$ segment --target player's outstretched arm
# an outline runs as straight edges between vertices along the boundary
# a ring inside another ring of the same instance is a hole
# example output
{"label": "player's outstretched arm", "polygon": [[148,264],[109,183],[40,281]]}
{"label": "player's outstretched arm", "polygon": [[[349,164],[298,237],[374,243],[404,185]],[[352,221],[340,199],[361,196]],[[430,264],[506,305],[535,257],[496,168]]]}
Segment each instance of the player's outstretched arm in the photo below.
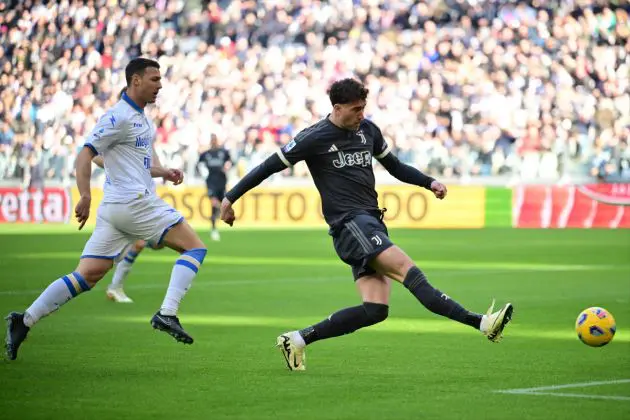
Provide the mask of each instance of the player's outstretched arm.
{"label": "player's outstretched arm", "polygon": [[232,226],[235,219],[234,212],[232,205],[242,196],[250,190],[256,187],[263,181],[273,174],[282,171],[288,167],[280,158],[278,154],[274,154],[267,159],[243,177],[231,190],[226,193],[221,206],[221,220]]}
{"label": "player's outstretched arm", "polygon": [[438,199],[446,198],[447,190],[445,185],[426,175],[417,169],[400,161],[396,156],[391,153],[388,153],[383,157],[378,160],[386,169],[392,175],[399,180],[406,183],[423,187],[433,192]]}
{"label": "player's outstretched arm", "polygon": [[75,216],[79,224],[79,230],[82,229],[89,217],[91,201],[91,192],[90,181],[92,169],[92,160],[95,155],[93,150],[88,147],[84,147],[79,154],[75,162],[77,187],[79,191],[80,198],[75,208]]}

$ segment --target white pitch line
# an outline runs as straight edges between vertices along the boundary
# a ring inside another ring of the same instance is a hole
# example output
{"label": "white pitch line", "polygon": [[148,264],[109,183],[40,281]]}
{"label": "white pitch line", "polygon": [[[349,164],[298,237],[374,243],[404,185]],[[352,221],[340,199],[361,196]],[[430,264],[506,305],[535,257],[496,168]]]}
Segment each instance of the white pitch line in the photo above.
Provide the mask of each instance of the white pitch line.
{"label": "white pitch line", "polygon": [[525,393],[513,393],[511,394],[528,395],[544,395],[560,397],[571,398],[594,399],[613,400],[626,401],[630,401],[630,397],[621,396],[601,395],[593,395],[581,394],[565,393],[543,392],[529,392]]}
{"label": "white pitch line", "polygon": [[544,395],[560,397],[591,399],[617,400],[624,401],[630,401],[630,397],[609,395],[594,395],[570,393],[545,392],[563,389],[588,387],[619,384],[630,383],[630,379],[618,379],[620,380],[599,381],[546,386],[529,388],[513,389],[494,391],[498,393],[521,395]]}
{"label": "white pitch line", "polygon": [[630,379],[617,379],[619,380],[601,381],[590,382],[580,383],[576,383],[559,385],[555,385],[539,387],[516,389],[506,390],[508,391],[514,391],[525,392],[540,391],[561,389],[572,388],[584,387],[606,385],[611,384],[630,383]]}

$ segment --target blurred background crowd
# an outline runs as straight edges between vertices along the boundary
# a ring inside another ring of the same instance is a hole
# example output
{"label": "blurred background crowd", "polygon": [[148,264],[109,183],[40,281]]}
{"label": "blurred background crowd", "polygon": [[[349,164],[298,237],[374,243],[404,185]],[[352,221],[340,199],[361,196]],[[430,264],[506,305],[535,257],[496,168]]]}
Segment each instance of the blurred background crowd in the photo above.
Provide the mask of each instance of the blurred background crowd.
{"label": "blurred background crowd", "polygon": [[[630,29],[628,1],[622,0],[540,0],[536,1],[474,0],[283,0],[199,1],[21,0],[0,2],[0,181],[14,180],[25,184],[72,182],[74,159],[101,113],[117,101],[128,60],[140,55],[159,60],[164,84],[157,103],[146,110],[158,127],[157,148],[164,165],[183,168],[189,177],[199,177],[196,166],[199,153],[208,148],[211,134],[216,134],[230,151],[236,167],[232,177],[242,176],[306,126],[326,116],[330,109],[326,88],[336,79],[351,76],[363,80],[371,90],[366,115],[378,124],[400,158],[433,175],[466,182],[499,178],[507,182],[630,180]],[[305,164],[276,176],[281,180],[307,176]]]}

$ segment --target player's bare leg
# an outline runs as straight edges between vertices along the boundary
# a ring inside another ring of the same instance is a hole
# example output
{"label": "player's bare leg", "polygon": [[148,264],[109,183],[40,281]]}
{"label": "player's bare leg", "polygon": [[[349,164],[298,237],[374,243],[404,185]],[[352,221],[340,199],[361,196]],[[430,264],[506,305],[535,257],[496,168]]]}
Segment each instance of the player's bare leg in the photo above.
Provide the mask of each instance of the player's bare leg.
{"label": "player's bare leg", "polygon": [[306,369],[305,362],[305,347],[314,342],[351,333],[359,329],[384,321],[388,315],[389,298],[391,289],[391,280],[381,275],[368,275],[360,278],[355,282],[362,301],[362,305],[346,308],[334,313],[317,324],[310,326],[299,331],[293,331],[285,333],[277,337],[276,345],[284,356],[288,369],[297,371]]}
{"label": "player's bare leg", "polygon": [[121,259],[116,265],[111,284],[107,287],[106,294],[107,298],[118,303],[133,303],[133,300],[127,296],[124,290],[124,283],[136,259],[146,245],[146,242],[142,240],[138,240],[129,245],[123,252],[124,254]]}
{"label": "player's bare leg", "polygon": [[183,221],[170,229],[166,234],[163,240],[163,244],[174,250],[183,251],[176,261],[172,271],[169,285],[161,309],[151,318],[151,324],[155,329],[166,332],[180,342],[187,344],[193,344],[193,338],[182,328],[177,314],[181,300],[189,289],[205,257],[207,251],[205,245],[187,222]]}
{"label": "player's bare leg", "polygon": [[493,312],[494,300],[486,315],[482,315],[468,311],[444,293],[432,286],[428,281],[425,275],[403,251],[398,246],[392,246],[381,253],[372,261],[371,265],[374,269],[403,284],[426,308],[435,313],[480,330],[491,341],[496,342],[501,338],[503,330],[512,317],[513,307],[510,303],[505,304],[499,311]]}
{"label": "player's bare leg", "polygon": [[72,299],[84,292],[91,290],[94,286],[108,271],[114,262],[110,259],[82,258],[76,270],[71,273],[65,275],[51,283],[24,313],[12,312],[6,317],[7,323],[7,330],[5,343],[6,355],[9,360],[16,360],[21,343],[26,339],[29,329],[42,318],[50,314]]}

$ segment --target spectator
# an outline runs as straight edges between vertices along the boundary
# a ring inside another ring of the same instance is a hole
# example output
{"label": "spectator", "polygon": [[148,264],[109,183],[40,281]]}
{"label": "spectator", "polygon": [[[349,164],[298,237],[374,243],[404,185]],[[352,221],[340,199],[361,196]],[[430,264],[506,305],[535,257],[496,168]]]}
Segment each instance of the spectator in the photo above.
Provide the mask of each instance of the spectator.
{"label": "spectator", "polygon": [[[129,59],[141,54],[160,60],[164,87],[156,105],[147,110],[158,124],[156,147],[163,162],[194,174],[194,158],[210,132],[219,135],[240,161],[236,166],[242,170],[251,167],[306,126],[325,116],[329,105],[324,91],[333,80],[350,75],[360,78],[371,88],[368,111],[406,162],[422,166],[435,176],[476,177],[505,175],[526,180],[595,177],[619,180],[629,178],[628,128],[630,124],[630,25],[627,6],[622,3],[596,0],[555,1],[459,0],[355,0],[254,2],[250,1],[202,1],[200,10],[183,1],[66,1],[14,0],[0,3],[0,179],[23,178],[37,158],[44,178],[67,182],[72,175],[73,159],[95,121],[115,101],[124,82],[124,67]],[[306,176],[307,170],[299,167],[277,176]]]}

